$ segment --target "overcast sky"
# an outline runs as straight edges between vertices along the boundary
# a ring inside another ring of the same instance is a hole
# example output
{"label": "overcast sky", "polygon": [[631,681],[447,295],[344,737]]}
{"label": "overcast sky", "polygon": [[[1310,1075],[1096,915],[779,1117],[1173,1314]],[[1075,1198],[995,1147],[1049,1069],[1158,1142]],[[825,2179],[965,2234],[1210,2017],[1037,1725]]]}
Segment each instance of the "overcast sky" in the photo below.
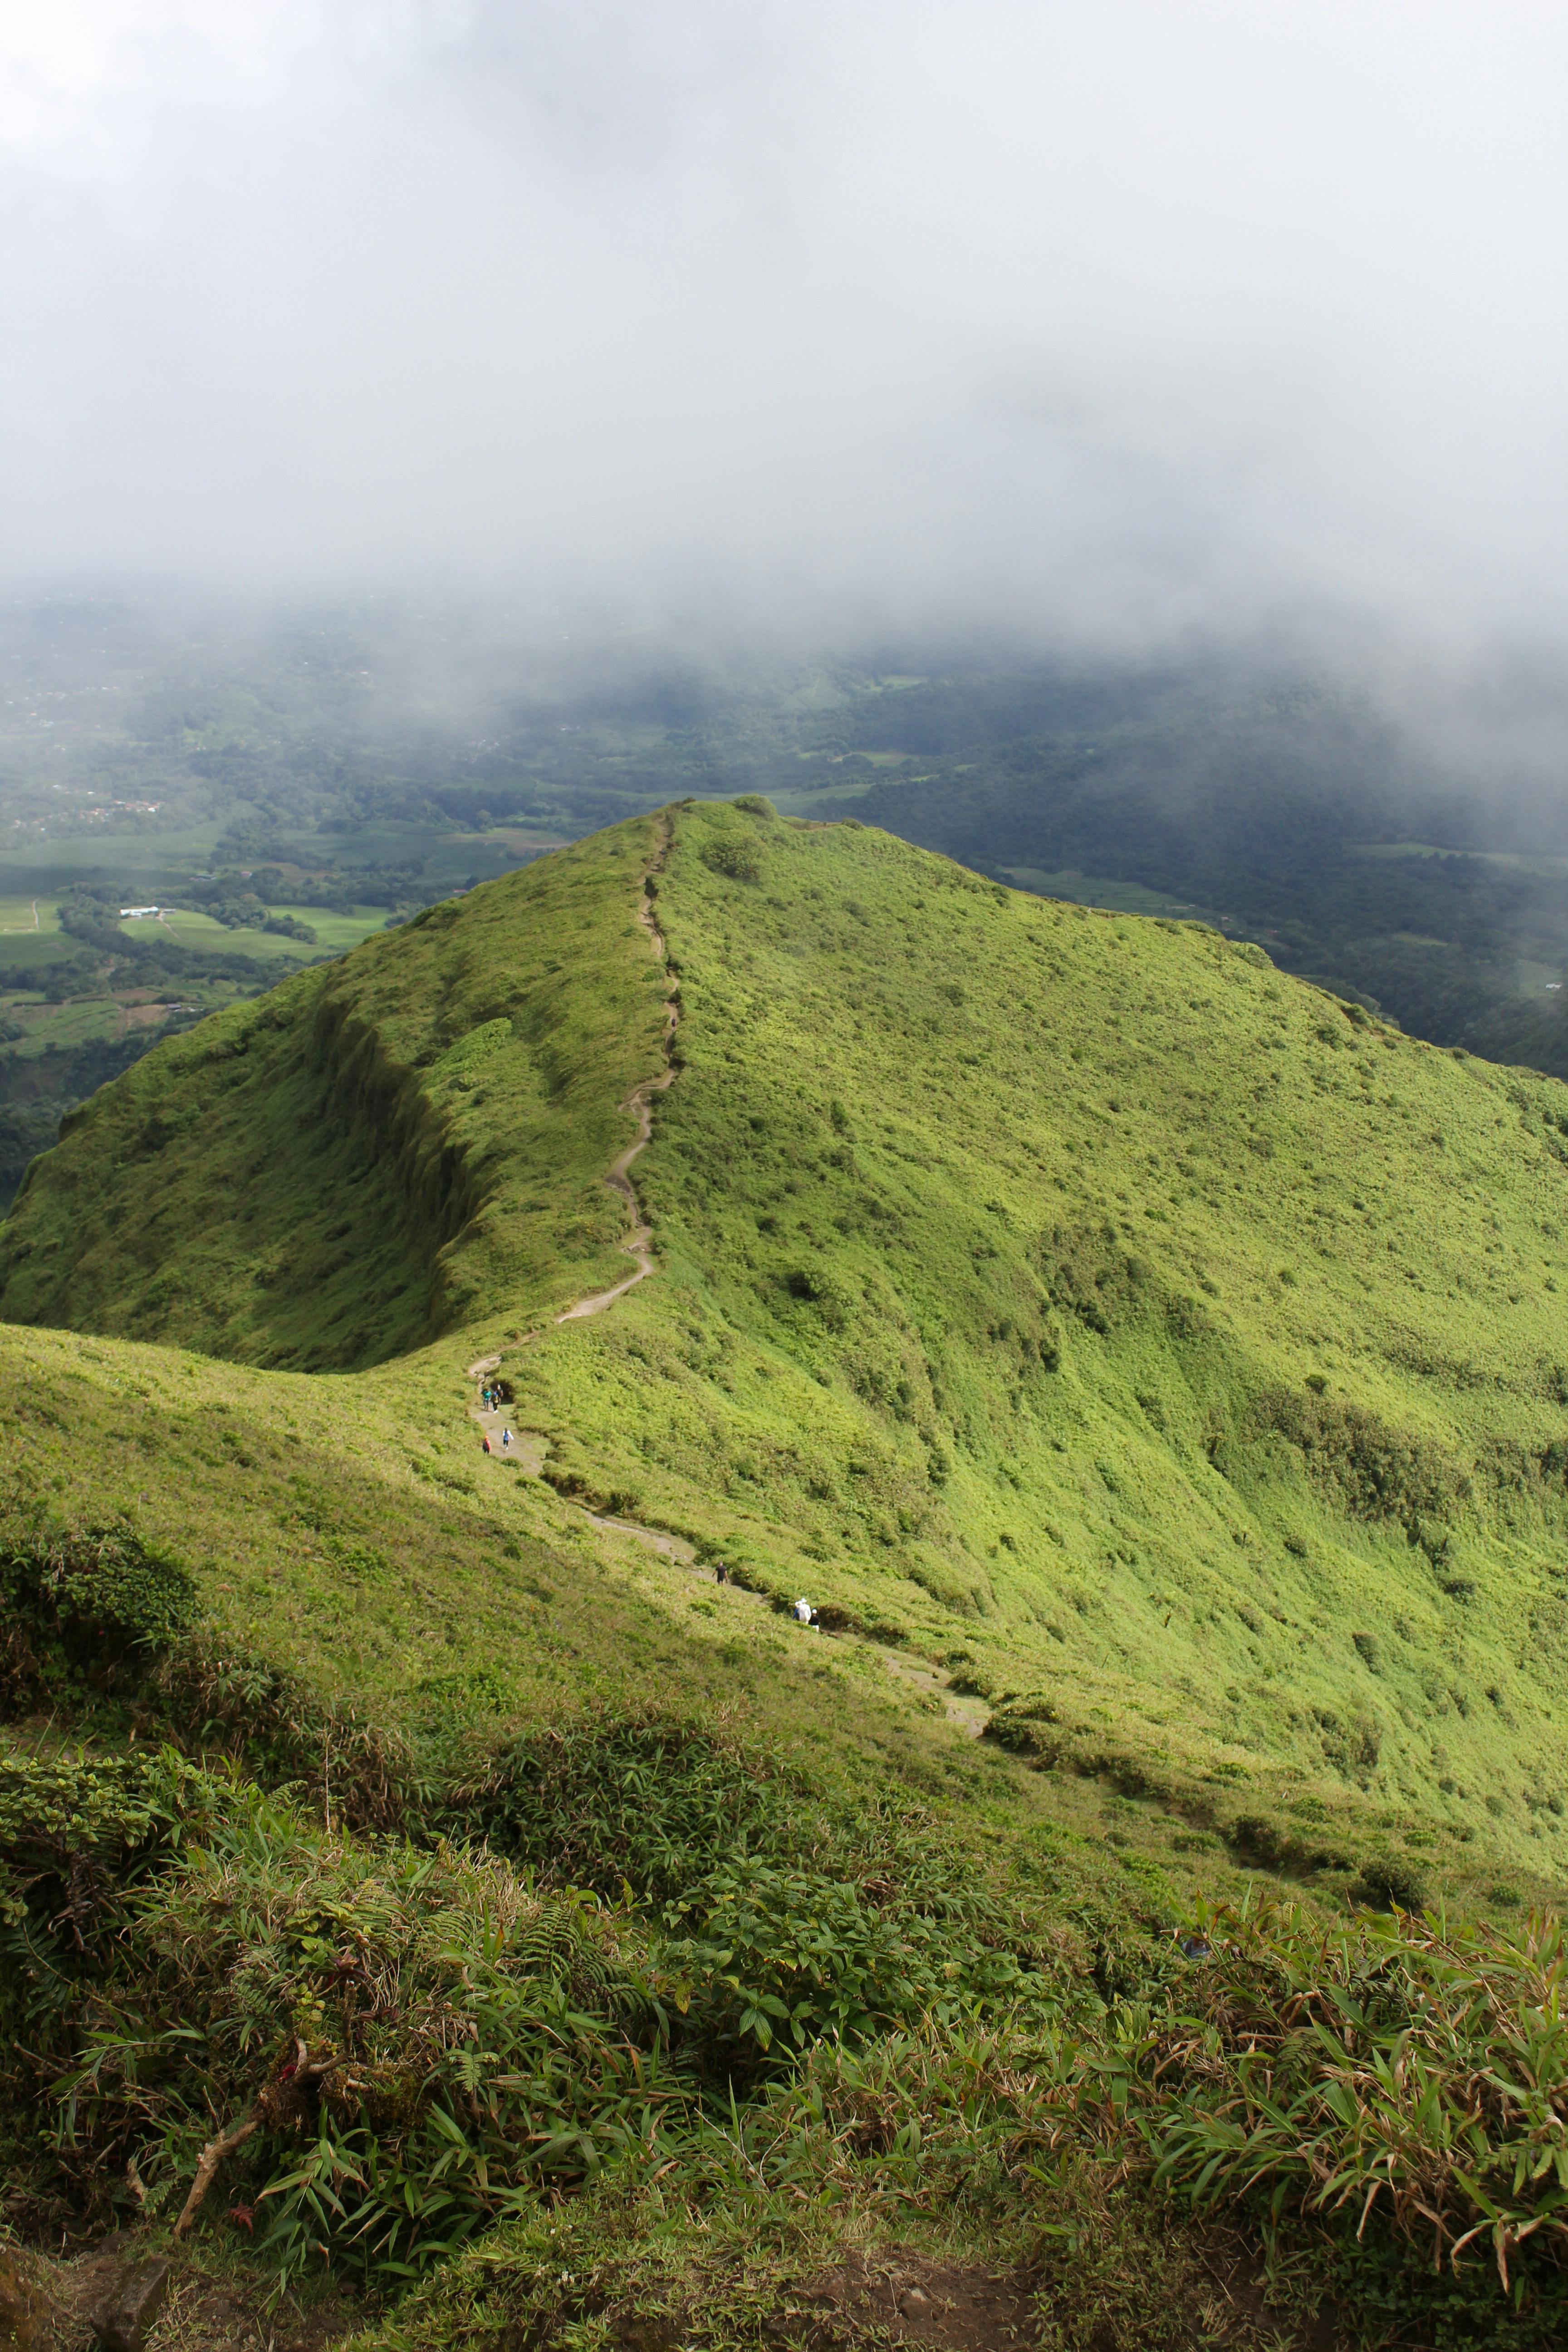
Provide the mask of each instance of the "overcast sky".
{"label": "overcast sky", "polygon": [[13,578],[163,572],[249,583],[545,578],[647,591],[695,576],[738,595],[923,602],[1123,638],[1296,606],[1361,614],[1439,642],[1525,634],[1554,647],[1568,638],[1568,17],[1562,6],[1417,0],[10,0],[0,17],[0,564]]}

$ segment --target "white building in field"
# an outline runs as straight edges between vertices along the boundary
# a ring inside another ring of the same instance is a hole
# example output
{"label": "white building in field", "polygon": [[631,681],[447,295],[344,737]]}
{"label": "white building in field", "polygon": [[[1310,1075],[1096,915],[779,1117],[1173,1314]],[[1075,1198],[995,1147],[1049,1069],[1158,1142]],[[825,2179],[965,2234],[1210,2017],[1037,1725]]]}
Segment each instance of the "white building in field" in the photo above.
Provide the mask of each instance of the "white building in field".
{"label": "white building in field", "polygon": [[120,911],[121,919],[157,919],[161,917],[161,908],[157,906],[122,907]]}

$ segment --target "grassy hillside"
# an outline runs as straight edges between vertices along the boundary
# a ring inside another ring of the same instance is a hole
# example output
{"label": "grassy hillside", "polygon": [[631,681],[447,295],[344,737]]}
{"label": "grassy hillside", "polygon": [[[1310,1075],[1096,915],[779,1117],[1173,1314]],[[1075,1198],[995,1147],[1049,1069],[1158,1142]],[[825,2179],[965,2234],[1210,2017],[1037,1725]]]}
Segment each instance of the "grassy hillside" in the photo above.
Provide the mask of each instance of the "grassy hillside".
{"label": "grassy hillside", "polygon": [[[354,2042],[341,1972],[381,1970],[383,2013],[483,2018],[447,2121],[477,2131],[449,2217],[396,2227],[444,2169],[422,2118],[468,2026],[362,2051],[370,2103],[320,2178],[360,2184],[320,2242],[382,2291],[509,2214],[513,2233],[376,2342],[568,2341],[632,2287],[688,2311],[711,2261],[773,2332],[785,2284],[896,2231],[1045,2278],[1063,2221],[1110,2267],[1051,2342],[1152,2343],[1148,2299],[1113,2306],[1126,2248],[1095,2165],[1143,2179],[1090,2088],[1107,2066],[1149,2086],[1148,2147],[1194,2184],[1205,2126],[1162,2108],[1161,2003],[1208,2002],[1222,2056],[1257,2000],[1289,2043],[1292,1970],[1358,1985],[1384,1961],[1268,1922],[1191,1934],[1194,1906],[1281,1882],[1318,1909],[1447,1894],[1505,1923],[1559,1888],[1568,1784],[1568,1339],[1563,1333],[1568,1088],[1420,1046],[1200,927],[1029,898],[859,825],[804,826],[746,801],[636,821],[483,888],[162,1048],[101,1093],[34,1172],[3,1234],[5,1708],[41,1759],[74,1727],[109,1764],[0,1764],[1,1933],[25,1936],[0,2122],[41,2100],[85,2027],[50,1985],[102,1966],[96,2084],[41,2225],[78,2200],[115,2211],[125,2147],[166,2230],[212,2118],[239,2112],[277,2032]],[[510,1938],[542,1984],[537,1906],[575,1887],[619,1992],[566,1970],[576,2011],[514,2014]],[[598,2301],[542,2303],[542,2186],[510,2100],[536,2080]],[[66,1945],[42,1895],[89,1826],[129,1888],[101,1963]],[[1528,1941],[1464,1948],[1488,1994],[1443,2047],[1488,2049],[1561,1963]],[[632,1097],[664,1076],[670,992],[673,1075],[631,1173],[657,1271],[595,1316],[565,1309],[626,1279],[626,1204],[603,1180],[638,1134]],[[250,2192],[279,2198],[268,2260],[315,2260],[288,2136],[256,2141]],[[495,1360],[518,1449],[480,1453],[472,1363]],[[132,1733],[241,1781],[140,1780]],[[1455,1980],[1437,1946],[1401,1961],[1413,2017]],[[1368,2275],[1393,2311],[1404,2223],[1389,2217]],[[128,2052],[163,2017],[170,2038],[154,2098]],[[450,1840],[484,1834],[500,1878],[465,1878]],[[233,1987],[277,1944],[266,1996]],[[1032,2171],[1005,2150],[1078,2149]],[[579,2053],[560,2113],[559,2036]],[[1301,2044],[1303,2115],[1321,2090]],[[178,2055],[194,2017],[211,2057]],[[783,1613],[804,1592],[826,1631]]]}
{"label": "grassy hillside", "polygon": [[1552,1869],[1563,1800],[1564,1330],[1560,1293],[1567,1191],[1561,1087],[1415,1045],[1197,927],[1098,917],[1006,893],[869,831],[805,830],[718,808],[681,816],[658,900],[680,984],[679,1070],[637,1174],[667,1272],[602,1321],[565,1328],[509,1360],[523,1420],[553,1438],[552,1475],[709,1541],[763,1584],[803,1591],[1050,1710],[1026,1738],[1045,1748],[1131,1748],[1152,1772],[1220,1750],[1237,1781],[1262,1775],[1281,1802],[1299,1780],[1308,1819],[1325,1790],[1428,1810],[1459,1839]]}
{"label": "grassy hillside", "polygon": [[657,828],[651,819],[518,875],[501,895],[447,903],[162,1047],[70,1117],[59,1147],[37,1164],[5,1230],[0,1306],[4,1318],[180,1343],[258,1363],[315,1370],[362,1365],[411,1349],[502,1296],[521,1314],[613,1278],[619,1214],[598,1178],[635,1124],[618,1106],[658,1054],[663,985],[636,915]]}
{"label": "grassy hillside", "polygon": [[1568,1024],[1555,1009],[1564,947],[1558,814],[1544,805],[1492,815],[1359,692],[1321,676],[1261,677],[1200,670],[1065,675],[1046,666],[1032,672],[909,678],[892,692],[854,690],[802,733],[794,760],[730,770],[780,792],[783,806],[826,819],[850,814],[1008,880],[1089,904],[1204,916],[1261,941],[1282,965],[1387,1012],[1413,1034],[1565,1076]]}
{"label": "grassy hillside", "polygon": [[1125,1750],[1155,1777],[1214,1765],[1310,1821],[1325,1799],[1421,1811],[1455,1842],[1552,1873],[1568,1781],[1559,1688],[1568,1649],[1568,1343],[1557,1280],[1568,1265],[1568,1092],[1409,1042],[1196,925],[1101,916],[1008,892],[881,835],[721,804],[681,809],[654,890],[679,992],[678,1071],[635,1174],[663,1268],[609,1315],[534,1332],[552,1306],[616,1281],[624,1209],[600,1178],[633,1127],[626,1096],[658,1066],[666,979],[636,912],[661,832],[639,820],[476,893],[163,1049],[101,1094],[36,1172],[5,1232],[0,1302],[9,1318],[174,1340],[268,1365],[347,1366],[458,1329],[375,1381],[422,1435],[462,1445],[468,1358],[502,1349],[519,1428],[542,1433],[554,1486],[689,1538],[755,1585],[931,1655],[1013,1711],[1013,1738],[1044,1757]]}

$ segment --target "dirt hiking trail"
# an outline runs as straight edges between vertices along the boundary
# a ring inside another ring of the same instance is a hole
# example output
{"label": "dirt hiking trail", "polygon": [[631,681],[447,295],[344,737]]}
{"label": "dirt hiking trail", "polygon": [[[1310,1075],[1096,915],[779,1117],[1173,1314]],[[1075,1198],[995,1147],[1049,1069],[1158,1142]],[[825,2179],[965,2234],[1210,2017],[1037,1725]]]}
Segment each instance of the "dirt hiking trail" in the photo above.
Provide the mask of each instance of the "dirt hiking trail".
{"label": "dirt hiking trail", "polygon": [[[630,1166],[652,1137],[652,1099],[671,1085],[675,1073],[671,1049],[679,1015],[674,997],[667,1002],[663,1034],[664,1066],[658,1074],[636,1087],[621,1106],[637,1116],[638,1132],[630,1145],[616,1158],[603,1181],[629,1207],[635,1226],[618,1246],[634,1260],[636,1270],[618,1285],[574,1302],[552,1318],[552,1327],[601,1313],[657,1270],[652,1252],[653,1232],[645,1222],[629,1175]],[[664,866],[671,842],[670,820],[662,817],[663,838],[646,877],[637,918],[648,937],[656,959],[668,970],[668,945],[654,919],[654,880]],[[499,1368],[503,1358],[500,1352],[475,1360],[468,1367],[468,1378],[479,1379]],[[500,1418],[471,1409],[482,1427]],[[528,1345],[540,1335],[528,1333],[520,1344]]]}
{"label": "dirt hiking trail", "polygon": [[[612,1288],[581,1298],[554,1316],[548,1328],[601,1314],[656,1270],[652,1230],[644,1221],[628,1171],[651,1137],[653,1099],[670,1086],[675,1075],[671,1049],[679,1015],[673,995],[665,1007],[663,1069],[634,1088],[622,1107],[637,1115],[638,1132],[602,1181],[626,1202],[635,1222],[620,1246],[635,1262],[635,1271]],[[941,1701],[948,1719],[971,1738],[979,1738],[988,1717],[984,1704],[951,1690],[948,1677],[933,1667],[910,1660],[847,1627],[827,1629],[802,1625],[802,1634],[858,1642],[875,1649],[889,1673]],[[700,1562],[694,1546],[673,1533],[577,1506],[600,1532],[630,1538],[732,1596],[736,1604],[773,1609],[772,1597],[721,1577],[717,1570]],[[489,1441],[489,1459],[535,1476],[542,1472],[550,1442],[536,1431],[510,1431],[510,1444],[503,1444],[503,1433],[510,1429],[509,1399],[490,1410],[481,1401],[469,1404],[469,1415]],[[657,958],[668,973],[668,948],[654,917],[655,879],[666,862],[672,837],[670,820],[663,817],[663,839],[645,877],[637,916]],[[468,1379],[480,1381],[500,1370],[504,1355],[499,1350],[468,1365]],[[516,1345],[526,1348],[541,1335],[528,1332]]]}

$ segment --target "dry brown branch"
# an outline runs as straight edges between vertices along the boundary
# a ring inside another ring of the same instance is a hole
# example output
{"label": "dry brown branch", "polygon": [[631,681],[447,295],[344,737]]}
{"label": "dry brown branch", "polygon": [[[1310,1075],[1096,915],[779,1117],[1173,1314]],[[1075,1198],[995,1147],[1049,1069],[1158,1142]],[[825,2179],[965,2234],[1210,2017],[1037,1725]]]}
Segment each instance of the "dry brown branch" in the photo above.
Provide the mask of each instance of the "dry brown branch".
{"label": "dry brown branch", "polygon": [[202,2153],[193,2185],[175,2225],[174,2234],[177,2240],[186,2232],[202,2203],[221,2162],[247,2140],[260,2126],[264,2118],[258,2108],[253,2107],[248,2116],[230,2133],[207,2143]]}
{"label": "dry brown branch", "polygon": [[[210,2141],[203,2150],[190,2192],[174,2227],[176,2240],[184,2235],[203,2203],[221,2162],[245,2143],[268,2119],[263,2090],[244,2120],[230,2132]],[[287,2076],[290,2089],[320,2080],[341,2062],[336,2053],[316,2062],[310,2061],[305,2042],[296,2039],[296,2059]]]}

